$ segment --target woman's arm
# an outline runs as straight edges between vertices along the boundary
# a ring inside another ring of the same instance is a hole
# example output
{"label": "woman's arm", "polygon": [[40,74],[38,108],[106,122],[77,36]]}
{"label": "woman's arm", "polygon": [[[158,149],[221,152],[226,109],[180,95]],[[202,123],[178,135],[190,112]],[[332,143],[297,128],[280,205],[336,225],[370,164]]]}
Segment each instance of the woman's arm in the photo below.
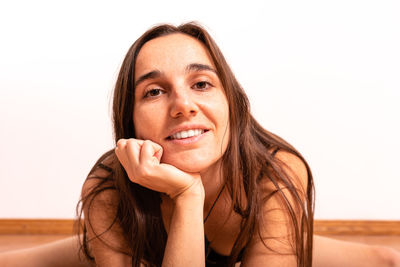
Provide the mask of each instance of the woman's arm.
{"label": "woman's arm", "polygon": [[[105,245],[102,241],[94,239],[89,243],[92,253],[96,260],[96,263],[89,262],[80,251],[79,237],[76,235],[71,237],[46,244],[30,248],[11,251],[0,253],[0,267],[24,267],[28,265],[32,267],[79,267],[102,266],[131,266],[130,257],[122,253],[117,252]],[[195,186],[181,195],[175,200],[175,206],[170,224],[169,235],[164,259],[163,266],[203,266],[195,263],[204,262],[204,245],[203,214],[204,192],[201,187],[196,186]],[[94,210],[91,216],[94,216],[92,224],[96,232],[101,232],[106,230],[112,219],[110,215],[103,211]],[[102,236],[104,242],[110,245],[124,242],[122,235],[118,230],[116,224],[110,232]],[[109,208],[112,205],[114,196],[113,197],[111,192],[100,196],[100,199],[94,200],[93,207],[97,210],[97,205],[106,203]],[[95,180],[85,183],[84,192],[89,189],[95,184]],[[89,239],[93,238],[93,230],[89,232]],[[193,250],[198,251],[193,254]],[[99,175],[99,171],[95,174]]]}
{"label": "woman's arm", "polygon": [[204,236],[203,217],[204,195],[204,187],[196,184],[175,199],[175,203],[170,225],[167,243],[162,266],[204,266],[205,264]]}
{"label": "woman's arm", "polygon": [[[400,252],[390,248],[379,246],[372,246],[363,244],[341,241],[316,235],[314,234],[312,266],[319,267],[378,267],[386,267],[393,266],[400,267]],[[281,255],[273,252],[266,248],[259,237],[255,236],[251,245],[246,251],[244,259],[241,266],[290,266],[297,267],[296,258],[292,251],[289,228],[290,224],[289,218],[286,216],[278,199],[271,199],[264,208],[265,227],[262,233],[264,237],[273,236],[278,238],[264,240],[267,245],[273,249],[288,255]],[[305,190],[307,183],[307,176],[305,167],[301,161],[296,157],[286,152],[278,152],[276,156],[286,164],[290,175],[299,177],[302,185],[297,184],[299,188],[303,187]],[[290,194],[287,195],[290,201]],[[270,191],[274,188],[271,186]],[[286,194],[286,190],[282,191]]]}
{"label": "woman's arm", "polygon": [[79,243],[78,236],[74,236],[46,244],[30,248],[22,249],[0,253],[0,266],[5,267],[23,267],[27,266],[36,267],[51,267],[55,266],[62,267],[89,267],[93,265],[85,259],[79,250]]}
{"label": "woman's arm", "polygon": [[205,266],[204,235],[203,216],[204,196],[205,198],[204,189],[199,173],[186,173],[169,164],[165,164],[160,162],[163,152],[162,147],[155,143],[148,140],[144,141],[135,139],[122,139],[117,142],[117,146],[115,152],[131,181],[155,191],[162,192],[168,195],[174,201],[174,205],[170,223],[168,237],[162,265],[165,266],[180,266],[184,267],[189,266]]}
{"label": "woman's arm", "polygon": [[388,266],[396,267],[400,267],[400,252],[388,247],[374,246],[364,244],[342,241],[316,235],[314,235],[313,262],[313,266],[318,267],[340,267],[344,266],[353,267],[390,267]]}

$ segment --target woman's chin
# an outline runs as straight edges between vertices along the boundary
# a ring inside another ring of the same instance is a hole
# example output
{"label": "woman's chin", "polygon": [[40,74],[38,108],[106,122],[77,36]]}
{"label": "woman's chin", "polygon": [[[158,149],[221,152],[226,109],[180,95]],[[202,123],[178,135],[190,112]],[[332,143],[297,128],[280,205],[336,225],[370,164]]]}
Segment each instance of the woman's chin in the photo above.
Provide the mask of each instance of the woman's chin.
{"label": "woman's chin", "polygon": [[169,158],[162,158],[161,162],[167,164],[169,164],[185,172],[192,173],[200,173],[208,169],[213,163],[214,162],[205,162],[201,160],[195,159],[193,159],[193,158],[189,160],[185,159]]}
{"label": "woman's chin", "polygon": [[185,172],[192,173],[199,173],[206,168],[206,166],[202,166],[199,164],[194,163],[188,164],[184,162],[178,162],[172,161],[170,162],[165,162],[163,163],[169,164]]}

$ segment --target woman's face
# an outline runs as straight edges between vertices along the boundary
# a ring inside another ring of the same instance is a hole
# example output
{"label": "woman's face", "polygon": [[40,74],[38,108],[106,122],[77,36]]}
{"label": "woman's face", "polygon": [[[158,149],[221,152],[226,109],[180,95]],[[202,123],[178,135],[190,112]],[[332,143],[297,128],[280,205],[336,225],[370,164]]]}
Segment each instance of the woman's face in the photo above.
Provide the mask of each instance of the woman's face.
{"label": "woman's face", "polygon": [[213,63],[208,52],[202,43],[190,36],[178,33],[156,38],[146,43],[141,49],[137,57],[135,68],[135,94],[134,113],[133,117],[136,137],[140,139],[147,139],[157,143],[163,147],[163,154],[161,162],[170,164],[184,171],[191,172],[200,172],[204,171],[218,161],[226,150],[229,139],[229,110],[227,100],[222,86]]}

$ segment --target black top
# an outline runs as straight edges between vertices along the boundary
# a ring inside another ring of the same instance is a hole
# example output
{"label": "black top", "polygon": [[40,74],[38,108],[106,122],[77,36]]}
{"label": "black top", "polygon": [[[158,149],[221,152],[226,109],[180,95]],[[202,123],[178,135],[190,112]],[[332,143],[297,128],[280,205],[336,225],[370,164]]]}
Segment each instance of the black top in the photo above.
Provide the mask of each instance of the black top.
{"label": "black top", "polygon": [[[227,265],[229,261],[229,256],[222,255],[216,252],[210,247],[210,243],[205,235],[205,253],[206,263],[206,267],[218,266],[220,267],[227,266]],[[243,248],[240,253],[237,262],[241,262],[244,251],[244,248]]]}

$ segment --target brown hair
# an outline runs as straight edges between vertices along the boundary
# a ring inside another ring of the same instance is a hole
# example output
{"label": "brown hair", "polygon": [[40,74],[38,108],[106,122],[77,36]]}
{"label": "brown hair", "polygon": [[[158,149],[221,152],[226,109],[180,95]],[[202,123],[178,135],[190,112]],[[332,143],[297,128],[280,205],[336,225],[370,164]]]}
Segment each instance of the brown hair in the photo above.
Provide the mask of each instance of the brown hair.
{"label": "brown hair", "polygon": [[[135,64],[138,53],[145,43],[155,38],[175,33],[186,34],[195,38],[205,45],[212,59],[225,92],[229,105],[230,127],[230,141],[222,159],[222,168],[225,184],[232,200],[232,210],[242,216],[241,231],[234,244],[230,257],[230,265],[234,265],[242,249],[250,243],[252,236],[258,233],[263,241],[266,237],[261,237],[262,206],[275,193],[282,201],[282,205],[291,219],[294,253],[297,258],[298,266],[311,266],[312,260],[313,219],[314,203],[314,189],[311,171],[301,154],[285,141],[264,129],[251,115],[247,96],[235,77],[218,47],[208,33],[196,23],[187,23],[177,27],[167,24],[156,26],[147,31],[130,47],[122,64],[115,87],[113,102],[113,122],[115,142],[122,138],[135,138],[134,122],[133,121]],[[115,221],[121,226],[129,246],[127,254],[132,255],[132,266],[139,266],[144,263],[150,266],[161,266],[167,238],[163,225],[160,208],[161,202],[160,193],[153,191],[131,182],[123,168],[115,157],[114,151],[110,150],[99,159],[89,173],[89,177],[98,167],[108,170],[110,174],[88,195],[81,198],[82,206],[89,205],[96,195],[105,190],[116,190],[119,198]],[[308,184],[304,196],[298,193],[292,179],[284,169],[284,163],[273,157],[272,152],[276,148],[289,152],[301,159],[306,167],[308,176]],[[266,179],[273,183],[277,188],[266,197],[260,191],[260,183]],[[89,219],[88,225],[83,224],[83,249],[86,256],[90,258],[86,233],[91,224]],[[102,163],[109,155],[114,159],[112,164],[107,166]],[[289,191],[294,204],[282,193],[282,189]],[[82,207],[78,217],[82,220]]]}

